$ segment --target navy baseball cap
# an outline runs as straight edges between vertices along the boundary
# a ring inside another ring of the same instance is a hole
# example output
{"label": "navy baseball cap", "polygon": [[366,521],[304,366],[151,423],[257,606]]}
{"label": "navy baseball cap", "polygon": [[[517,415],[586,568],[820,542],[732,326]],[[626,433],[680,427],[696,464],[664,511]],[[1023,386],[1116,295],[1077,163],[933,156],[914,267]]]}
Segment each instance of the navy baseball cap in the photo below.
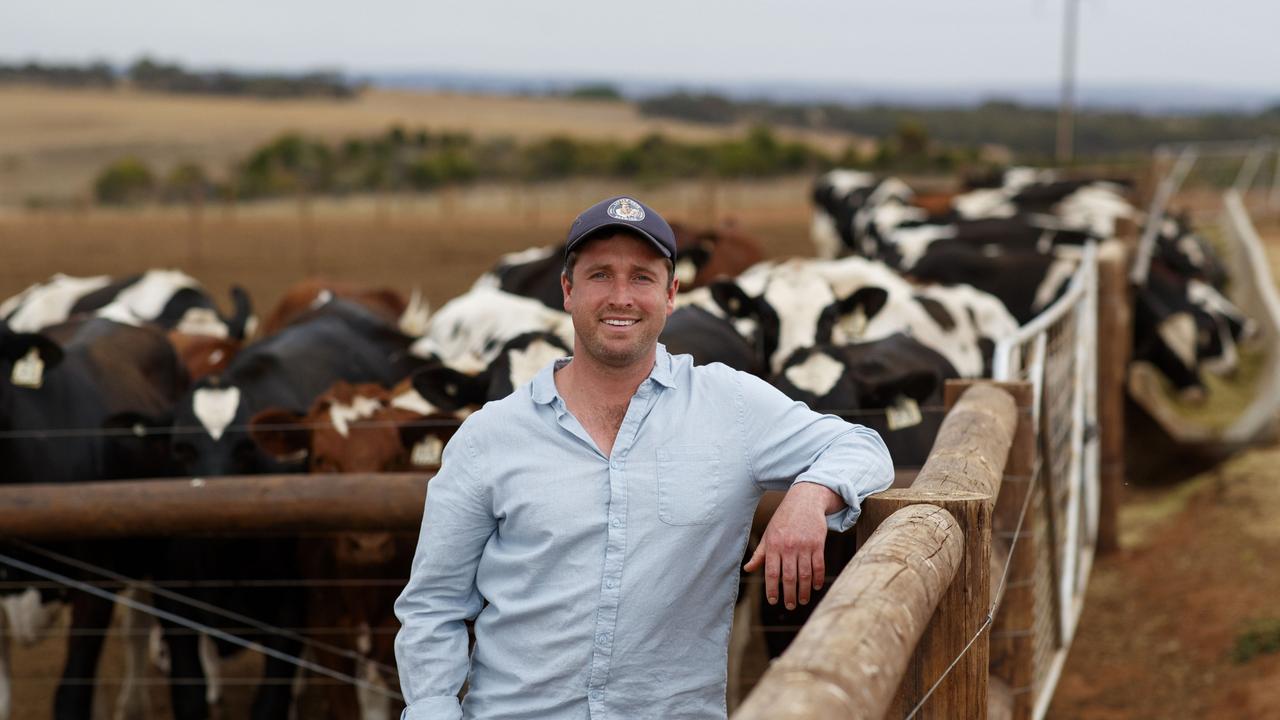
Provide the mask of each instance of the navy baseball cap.
{"label": "navy baseball cap", "polygon": [[674,233],[668,223],[656,212],[637,200],[628,196],[617,196],[601,201],[581,213],[574,221],[569,230],[564,252],[570,252],[585,239],[601,229],[614,227],[630,231],[648,240],[664,256],[674,261],[676,254],[676,245]]}

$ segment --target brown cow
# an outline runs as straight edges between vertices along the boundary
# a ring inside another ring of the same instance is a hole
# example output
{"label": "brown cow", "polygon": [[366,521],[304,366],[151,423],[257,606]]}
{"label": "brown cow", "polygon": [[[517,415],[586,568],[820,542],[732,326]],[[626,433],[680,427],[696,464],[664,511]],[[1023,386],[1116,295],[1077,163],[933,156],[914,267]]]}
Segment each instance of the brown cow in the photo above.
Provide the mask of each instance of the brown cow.
{"label": "brown cow", "polygon": [[[436,468],[444,445],[456,430],[457,417],[436,411],[405,381],[390,390],[375,384],[352,385],[341,380],[319,397],[305,417],[280,409],[265,409],[251,420],[253,439],[270,453],[280,457],[307,452],[312,473],[372,473]],[[312,589],[308,601],[308,626],[326,631],[316,638],[343,652],[316,650],[318,664],[387,688],[399,687],[394,668],[394,637],[399,625],[393,613],[393,604],[409,574],[416,543],[416,533],[350,532],[300,543],[300,561],[308,577],[335,578],[352,584]],[[331,718],[358,718],[363,710],[388,703],[382,695],[339,683],[326,686]]]}
{"label": "brown cow", "polygon": [[748,268],[764,259],[765,255],[761,243],[755,238],[742,232],[732,219],[727,219],[718,226],[710,228],[694,228],[678,222],[671,223],[677,244],[676,273],[681,282],[681,291],[703,287],[720,278],[735,277]]}
{"label": "brown cow", "polygon": [[396,290],[385,288],[367,288],[352,284],[319,278],[309,278],[296,283],[288,288],[261,328],[260,336],[268,336],[291,324],[310,310],[334,297],[349,299],[362,305],[393,323],[398,323],[405,333],[413,336],[420,335],[425,328],[415,326],[423,323],[416,315],[426,313],[416,291],[408,303]]}

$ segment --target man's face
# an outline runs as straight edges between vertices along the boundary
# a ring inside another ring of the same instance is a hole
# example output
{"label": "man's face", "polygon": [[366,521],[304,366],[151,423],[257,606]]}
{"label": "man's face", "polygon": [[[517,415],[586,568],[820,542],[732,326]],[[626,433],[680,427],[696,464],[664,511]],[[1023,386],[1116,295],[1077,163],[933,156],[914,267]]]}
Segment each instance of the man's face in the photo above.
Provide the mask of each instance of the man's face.
{"label": "man's face", "polygon": [[651,358],[658,337],[674,307],[676,285],[668,286],[668,263],[651,244],[629,234],[622,233],[590,241],[579,251],[572,281],[562,276],[565,309],[572,315],[575,331],[575,355],[584,354],[607,366],[618,368],[645,361]]}

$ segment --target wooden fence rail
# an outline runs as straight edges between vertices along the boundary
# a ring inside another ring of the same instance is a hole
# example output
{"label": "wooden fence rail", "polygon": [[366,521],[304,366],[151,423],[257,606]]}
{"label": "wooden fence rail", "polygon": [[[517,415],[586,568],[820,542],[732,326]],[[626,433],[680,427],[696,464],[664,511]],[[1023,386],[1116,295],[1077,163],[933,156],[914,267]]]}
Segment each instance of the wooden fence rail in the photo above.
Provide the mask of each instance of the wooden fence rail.
{"label": "wooden fence rail", "polygon": [[[903,717],[915,711],[922,718],[986,717],[988,713],[989,631],[992,620],[991,584],[993,573],[1002,573],[1008,550],[996,550],[1000,568],[992,569],[992,519],[1009,459],[1025,460],[1011,452],[1023,424],[1020,406],[1029,407],[1030,385],[979,382],[948,389],[958,399],[941,426],[928,460],[910,488],[892,489],[867,498],[857,527],[860,549],[786,653],[773,665],[733,718]],[[945,536],[961,543],[960,565],[951,569],[940,554],[918,554],[938,543],[934,522],[945,516],[959,531]],[[888,583],[882,575],[886,566],[913,578],[920,577],[920,563],[938,563],[929,578],[947,577],[936,600],[934,585],[907,580]],[[917,611],[926,606],[933,614],[922,631],[917,627]],[[1008,694],[1000,694],[1000,715],[1010,711]],[[896,537],[907,531],[921,534],[913,542]],[[892,617],[884,608],[899,608],[906,616]]]}
{"label": "wooden fence rail", "polygon": [[363,530],[416,530],[420,527],[429,473],[394,474],[290,475],[141,480],[64,484],[8,485],[0,488],[0,537],[48,540],[238,533],[285,533]]}

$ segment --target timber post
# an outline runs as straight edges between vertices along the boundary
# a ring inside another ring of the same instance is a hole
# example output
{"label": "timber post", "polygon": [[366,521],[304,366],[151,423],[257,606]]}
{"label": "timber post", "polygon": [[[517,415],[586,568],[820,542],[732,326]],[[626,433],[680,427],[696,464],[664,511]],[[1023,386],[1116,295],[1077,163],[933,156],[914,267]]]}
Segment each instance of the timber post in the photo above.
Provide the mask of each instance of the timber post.
{"label": "timber post", "polygon": [[[1013,396],[1017,409],[1017,424],[993,514],[992,604],[996,609],[990,634],[991,716],[1009,717],[1018,720],[1030,718],[1034,707],[1033,689],[1035,665],[1035,652],[1033,631],[1035,602],[1034,591],[1037,554],[1035,524],[1038,512],[1043,512],[1037,482],[1037,439],[1033,416],[1033,387],[1028,381],[997,384]],[[950,408],[974,381],[950,381],[946,389],[946,404]]]}
{"label": "timber post", "polygon": [[1101,246],[1098,258],[1098,280],[1097,409],[1099,437],[1099,478],[1100,486],[1097,551],[1101,555],[1119,550],[1118,523],[1118,510],[1125,473],[1124,457],[1125,399],[1125,382],[1132,341],[1132,303],[1128,279],[1128,255],[1126,246],[1118,241],[1108,241]]}
{"label": "timber post", "polygon": [[733,717],[737,720],[801,720],[809,718],[845,717],[870,720],[885,717],[922,634],[948,588],[956,586],[954,579],[963,562],[964,534],[955,518],[940,507],[917,503],[889,515],[848,564],[785,654],[775,661]]}

